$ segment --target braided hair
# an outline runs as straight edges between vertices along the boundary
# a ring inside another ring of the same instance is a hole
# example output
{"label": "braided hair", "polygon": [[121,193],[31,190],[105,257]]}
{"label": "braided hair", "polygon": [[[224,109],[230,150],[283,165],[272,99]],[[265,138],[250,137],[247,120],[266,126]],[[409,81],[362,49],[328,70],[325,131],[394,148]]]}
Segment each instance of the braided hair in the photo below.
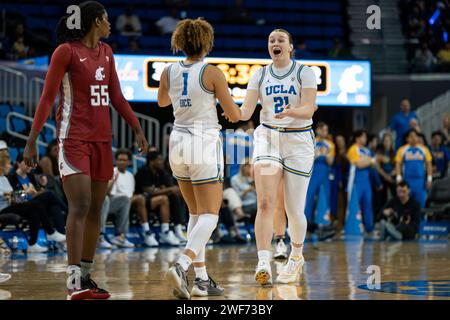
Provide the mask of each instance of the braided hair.
{"label": "braided hair", "polygon": [[101,18],[106,11],[105,7],[100,3],[96,1],[86,1],[78,5],[80,9],[81,19],[81,29],[69,29],[67,26],[67,21],[71,14],[66,14],[59,20],[56,31],[57,43],[59,45],[66,42],[70,42],[74,41],[79,40],[85,36],[90,30],[97,17],[98,18]]}

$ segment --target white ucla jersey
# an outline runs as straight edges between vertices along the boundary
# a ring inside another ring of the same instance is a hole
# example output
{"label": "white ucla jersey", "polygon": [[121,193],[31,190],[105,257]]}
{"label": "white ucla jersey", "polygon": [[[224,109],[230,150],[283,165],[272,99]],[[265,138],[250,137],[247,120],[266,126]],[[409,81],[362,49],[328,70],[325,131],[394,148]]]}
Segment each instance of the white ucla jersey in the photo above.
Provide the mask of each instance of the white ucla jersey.
{"label": "white ucla jersey", "polygon": [[301,98],[301,88],[317,88],[315,75],[311,68],[295,61],[293,61],[291,68],[283,75],[279,75],[275,74],[272,63],[259,70],[254,76],[259,76],[258,88],[260,93],[259,97],[262,107],[260,118],[260,122],[268,125],[289,128],[300,128],[312,125],[312,119],[296,119],[289,117],[282,119],[275,119],[275,114],[281,112],[286,105],[290,104],[291,108],[300,106]]}
{"label": "white ucla jersey", "polygon": [[183,61],[179,61],[168,66],[168,78],[169,94],[174,111],[175,122],[174,123],[175,126],[188,128],[200,125],[204,128],[221,128],[218,122],[215,93],[204,87],[202,80],[202,76],[207,66],[203,61],[199,61],[192,64],[186,65]]}

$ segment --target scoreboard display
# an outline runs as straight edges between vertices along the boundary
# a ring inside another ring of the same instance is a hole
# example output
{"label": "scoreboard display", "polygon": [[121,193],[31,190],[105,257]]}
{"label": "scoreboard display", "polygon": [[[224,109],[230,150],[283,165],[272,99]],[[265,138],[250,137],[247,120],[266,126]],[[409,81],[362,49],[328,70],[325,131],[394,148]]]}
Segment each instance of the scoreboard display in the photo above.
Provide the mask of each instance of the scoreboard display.
{"label": "scoreboard display", "polygon": [[[371,65],[369,61],[363,60],[296,60],[299,62],[311,67],[316,75],[318,87],[317,102],[319,106],[371,107]],[[184,59],[184,57],[162,56],[124,55],[117,54],[115,57],[116,67],[124,96],[127,100],[137,102],[156,102],[160,78],[164,68],[170,64]],[[244,99],[248,82],[255,71],[271,63],[271,59],[224,58],[212,57],[205,57],[204,62],[217,66],[224,74],[230,88],[230,92],[236,103],[242,103]]]}

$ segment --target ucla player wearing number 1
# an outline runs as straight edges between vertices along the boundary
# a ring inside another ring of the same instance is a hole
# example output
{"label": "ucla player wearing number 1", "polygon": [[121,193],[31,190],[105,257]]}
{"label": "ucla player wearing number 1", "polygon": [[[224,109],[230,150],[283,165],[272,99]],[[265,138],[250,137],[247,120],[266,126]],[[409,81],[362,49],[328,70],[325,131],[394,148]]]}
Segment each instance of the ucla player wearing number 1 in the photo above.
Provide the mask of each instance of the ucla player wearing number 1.
{"label": "ucla player wearing number 1", "polygon": [[284,184],[284,202],[288,220],[288,229],[291,240],[291,255],[278,276],[277,282],[288,283],[296,281],[304,263],[303,254],[303,247],[307,226],[307,222],[304,212],[306,195],[313,165],[315,143],[312,128],[312,117],[316,109],[317,84],[315,75],[312,69],[293,60],[293,44],[292,37],[286,30],[276,29],[268,37],[268,50],[273,62],[253,74],[247,88],[247,94],[241,109],[241,120],[248,120],[253,113],[259,100],[262,106],[260,119],[261,125],[254,131],[254,149],[253,158],[258,205],[255,229],[258,254],[258,261],[254,279],[263,286],[273,283],[270,263],[273,222],[278,187],[282,180]]}
{"label": "ucla player wearing number 1", "polygon": [[148,145],[139,122],[128,103],[122,95],[111,48],[99,39],[108,37],[110,29],[107,12],[101,3],[92,0],[79,4],[81,17],[81,29],[68,29],[67,24],[68,15],[64,16],[58,24],[57,35],[59,45],[53,54],[45,80],[44,90],[39,103],[24,153],[26,164],[32,166],[36,153],[36,141],[52,108],[54,100],[59,90],[60,99],[57,114],[57,136],[59,147],[58,163],[64,190],[68,200],[68,214],[66,228],[68,262],[67,299],[73,300],[92,299],[107,299],[110,295],[107,291],[99,288],[91,278],[90,274],[100,230],[100,212],[106,194],[108,182],[113,176],[112,149],[112,136],[109,109],[110,99],[113,106],[133,129],[142,152],[146,152]]}
{"label": "ucla player wearing number 1", "polygon": [[[200,19],[185,19],[178,23],[171,40],[173,51],[184,51],[186,56],[185,60],[171,64],[163,71],[158,92],[158,103],[160,107],[173,106],[175,121],[169,144],[169,157],[170,165],[190,212],[188,227],[188,241],[183,253],[175,264],[169,269],[167,276],[176,297],[186,299],[192,296],[202,296],[223,295],[223,289],[207,274],[205,260],[205,247],[218,221],[218,216],[222,201],[223,157],[222,145],[216,107],[216,98],[218,99],[225,114],[231,121],[237,122],[240,117],[240,110],[231,97],[223,72],[216,67],[207,64],[202,60],[212,49],[214,36],[213,29],[209,23]],[[193,263],[196,277],[191,291],[188,287],[187,271]]]}

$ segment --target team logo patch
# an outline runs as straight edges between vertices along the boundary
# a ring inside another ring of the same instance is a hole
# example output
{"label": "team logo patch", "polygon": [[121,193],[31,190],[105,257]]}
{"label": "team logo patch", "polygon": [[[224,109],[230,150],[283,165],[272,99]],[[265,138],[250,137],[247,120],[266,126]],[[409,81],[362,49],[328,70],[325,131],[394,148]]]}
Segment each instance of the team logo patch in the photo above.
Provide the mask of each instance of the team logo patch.
{"label": "team logo patch", "polygon": [[381,283],[379,289],[371,289],[366,285],[362,285],[357,287],[360,289],[376,292],[390,293],[395,294],[405,294],[421,296],[431,296],[446,297],[450,297],[450,280],[432,280],[428,281],[424,280],[420,280],[418,281],[390,282]]}
{"label": "team logo patch", "polygon": [[100,66],[99,66],[96,71],[95,75],[95,79],[98,81],[102,81],[105,77],[104,72],[104,67]]}

